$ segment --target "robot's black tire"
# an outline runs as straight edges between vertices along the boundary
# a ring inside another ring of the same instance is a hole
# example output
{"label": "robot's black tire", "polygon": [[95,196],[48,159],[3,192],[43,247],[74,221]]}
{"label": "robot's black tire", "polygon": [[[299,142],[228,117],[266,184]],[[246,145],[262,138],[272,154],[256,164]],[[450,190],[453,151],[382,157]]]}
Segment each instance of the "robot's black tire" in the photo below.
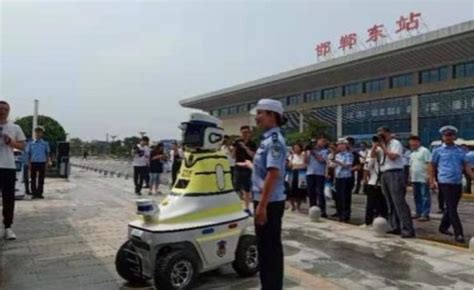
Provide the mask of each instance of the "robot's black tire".
{"label": "robot's black tire", "polygon": [[[243,235],[239,240],[235,255],[235,259],[232,265],[233,269],[242,277],[250,277],[255,275],[259,271],[258,258],[256,239],[255,235]],[[249,253],[251,256],[249,261]],[[250,262],[253,261],[253,263]]]}
{"label": "robot's black tire", "polygon": [[132,253],[136,253],[135,249],[132,244],[131,241],[127,241],[122,245],[117,253],[116,257],[115,262],[116,269],[119,275],[124,279],[133,284],[141,285],[147,283],[147,279],[141,275],[141,273],[137,271],[137,263],[133,263],[132,261],[136,261],[137,256]]}
{"label": "robot's black tire", "polygon": [[[188,289],[192,289],[197,279],[199,270],[198,265],[198,261],[194,254],[188,250],[179,249],[168,253],[164,256],[157,259],[155,270],[154,279],[155,285],[157,289],[163,290]],[[192,273],[189,277],[189,281],[184,285],[178,286],[173,284],[171,279],[173,268],[176,266],[183,263],[186,264],[186,267],[191,267]]]}

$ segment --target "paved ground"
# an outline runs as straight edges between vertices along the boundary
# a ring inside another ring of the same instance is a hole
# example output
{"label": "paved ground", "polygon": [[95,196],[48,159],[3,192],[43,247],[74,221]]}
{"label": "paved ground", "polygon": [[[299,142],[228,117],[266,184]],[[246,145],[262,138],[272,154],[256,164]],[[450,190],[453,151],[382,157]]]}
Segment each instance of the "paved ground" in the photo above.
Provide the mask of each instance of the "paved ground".
{"label": "paved ground", "polygon": [[[1,242],[1,263],[0,288],[5,290],[38,289],[128,289],[133,288],[117,276],[114,266],[114,258],[116,251],[126,237],[126,224],[135,214],[133,187],[130,179],[106,177],[95,172],[74,169],[70,181],[49,180],[46,186],[46,200],[26,200],[17,202],[17,214],[14,228],[19,239],[12,242]],[[383,238],[374,238],[369,230],[350,225],[329,221],[313,224],[302,214],[286,212],[284,227],[284,238],[286,261],[285,278],[285,289],[434,289],[472,289],[474,285],[474,255],[462,248],[421,240],[403,240],[395,237]],[[229,267],[201,276],[198,289],[258,289],[258,278],[240,279]]]}
{"label": "paved ground", "polygon": [[[441,242],[458,246],[468,247],[468,242],[474,235],[474,196],[466,195],[460,203],[458,209],[462,221],[466,242],[463,246],[455,242],[453,238],[439,233],[438,230],[442,215],[436,213],[438,209],[437,194],[436,192],[432,194],[432,207],[431,220],[427,222],[419,222],[418,220],[414,220],[414,224],[418,238]],[[352,217],[351,224],[358,225],[364,225],[366,200],[366,196],[361,194],[357,195],[355,193],[352,197]],[[413,212],[415,207],[412,193],[410,187],[407,197],[407,200]],[[331,213],[335,212],[335,208],[330,208],[328,212]]]}
{"label": "paved ground", "polygon": [[[459,205],[458,210],[463,224],[466,241],[464,245],[457,244],[453,238],[439,233],[438,228],[443,214],[437,214],[438,206],[437,192],[432,192],[432,206],[431,221],[427,222],[419,222],[415,219],[414,224],[418,238],[441,242],[458,246],[468,247],[468,242],[474,235],[474,194],[465,194]],[[107,175],[113,172],[122,176],[129,175],[131,178],[133,171],[128,161],[106,160],[101,159],[97,160],[93,159],[86,162],[75,159],[76,164],[88,165],[102,172],[107,171]],[[354,225],[363,225],[365,216],[366,196],[362,194],[358,195],[353,195],[352,212],[352,218],[350,223]],[[412,210],[415,209],[413,196],[410,188],[408,188],[407,200]],[[328,206],[328,213],[331,214],[335,211],[334,207]],[[307,213],[307,204],[303,204],[302,208],[303,213]]]}

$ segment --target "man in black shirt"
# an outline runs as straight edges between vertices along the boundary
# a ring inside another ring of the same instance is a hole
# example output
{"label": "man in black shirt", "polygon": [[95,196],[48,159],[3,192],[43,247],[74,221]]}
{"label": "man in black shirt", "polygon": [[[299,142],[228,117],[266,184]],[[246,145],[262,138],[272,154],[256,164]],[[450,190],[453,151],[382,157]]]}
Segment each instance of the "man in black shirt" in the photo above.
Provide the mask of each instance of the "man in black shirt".
{"label": "man in black shirt", "polygon": [[245,210],[250,216],[251,214],[249,207],[250,199],[251,183],[252,185],[251,179],[252,171],[245,164],[245,163],[253,160],[255,153],[257,149],[257,145],[250,140],[251,136],[251,131],[249,126],[242,126],[240,129],[241,134],[241,138],[235,141],[233,145],[234,149],[234,155],[236,162],[234,181],[236,191],[242,193],[245,204],[246,210]]}

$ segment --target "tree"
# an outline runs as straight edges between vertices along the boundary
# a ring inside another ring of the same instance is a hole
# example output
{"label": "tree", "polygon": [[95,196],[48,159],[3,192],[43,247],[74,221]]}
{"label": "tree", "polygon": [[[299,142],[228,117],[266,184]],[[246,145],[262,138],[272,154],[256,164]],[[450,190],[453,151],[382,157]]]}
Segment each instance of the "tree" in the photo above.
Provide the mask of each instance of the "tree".
{"label": "tree", "polygon": [[85,144],[80,138],[72,138],[69,140],[70,144],[70,149],[71,155],[80,155],[84,152],[83,151]]}
{"label": "tree", "polygon": [[[48,116],[38,115],[38,125],[44,127],[45,131],[43,137],[46,140],[50,143],[51,152],[56,152],[57,142],[64,141],[66,140],[66,133],[64,129],[61,124],[52,118]],[[19,125],[22,129],[26,136],[28,137],[32,136],[33,116],[27,116],[16,120],[15,123]]]}
{"label": "tree", "polygon": [[291,132],[286,136],[287,142],[290,145],[300,142],[305,143],[316,136],[325,136],[329,139],[332,139],[328,132],[329,126],[325,123],[319,120],[313,120],[309,119],[305,124],[303,132]]}

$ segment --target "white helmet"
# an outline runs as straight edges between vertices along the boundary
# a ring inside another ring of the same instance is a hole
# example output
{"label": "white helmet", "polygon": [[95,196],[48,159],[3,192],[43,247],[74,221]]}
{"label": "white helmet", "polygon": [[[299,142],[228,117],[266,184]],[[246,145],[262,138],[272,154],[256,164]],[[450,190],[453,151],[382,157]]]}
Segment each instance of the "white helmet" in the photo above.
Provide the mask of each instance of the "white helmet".
{"label": "white helmet", "polygon": [[193,150],[218,150],[223,139],[224,131],[221,127],[221,122],[219,119],[204,113],[193,113],[190,117],[190,121],[181,123],[180,127],[183,132],[182,138],[184,147]]}

